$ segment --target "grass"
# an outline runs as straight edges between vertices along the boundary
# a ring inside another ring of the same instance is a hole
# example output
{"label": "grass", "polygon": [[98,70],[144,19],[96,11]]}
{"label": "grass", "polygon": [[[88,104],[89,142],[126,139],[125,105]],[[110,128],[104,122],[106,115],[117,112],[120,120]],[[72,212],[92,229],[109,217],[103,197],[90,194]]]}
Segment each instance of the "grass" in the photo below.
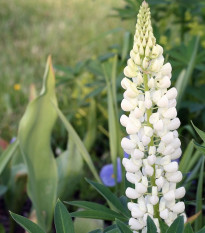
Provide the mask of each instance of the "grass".
{"label": "grass", "polygon": [[[124,2],[116,0],[108,0],[104,1],[96,0],[67,0],[34,0],[1,0],[0,17],[0,68],[0,117],[1,121],[0,136],[8,140],[13,136],[17,134],[18,123],[28,101],[29,91],[29,87],[33,82],[39,89],[43,74],[45,62],[48,54],[52,54],[54,64],[69,65],[73,65],[78,61],[87,58],[96,56],[103,52],[110,45],[121,40],[123,34],[106,34],[106,32],[117,27],[122,26],[122,22],[117,18],[107,17],[111,12],[112,7],[119,7]],[[14,84],[20,84],[20,90],[14,90]]]}

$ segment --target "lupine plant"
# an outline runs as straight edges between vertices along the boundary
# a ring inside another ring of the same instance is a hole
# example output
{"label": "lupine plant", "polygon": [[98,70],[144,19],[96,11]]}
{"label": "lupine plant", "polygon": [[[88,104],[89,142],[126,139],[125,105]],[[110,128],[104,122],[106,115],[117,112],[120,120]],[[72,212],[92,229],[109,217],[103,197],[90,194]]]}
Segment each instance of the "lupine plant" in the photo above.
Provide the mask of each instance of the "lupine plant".
{"label": "lupine plant", "polygon": [[[118,115],[116,90],[115,89],[116,79],[117,56],[114,60],[111,81],[104,65],[103,70],[106,77],[108,93],[109,131],[111,157],[113,163],[103,167],[99,178],[91,158],[79,137],[51,97],[54,96],[54,75],[51,63],[49,61],[49,74],[44,85],[49,82],[48,88],[43,88],[45,96],[41,95],[38,99],[31,103],[26,113],[30,113],[31,108],[39,99],[43,98],[45,105],[54,113],[55,117],[58,115],[69,133],[69,160],[66,152],[55,160],[49,150],[51,160],[59,173],[53,178],[49,174],[51,166],[47,163],[47,170],[43,169],[38,165],[39,161],[33,157],[33,151],[45,154],[45,145],[41,143],[38,151],[33,146],[39,139],[38,133],[32,142],[27,143],[25,132],[31,128],[29,135],[34,136],[32,130],[36,130],[36,125],[29,128],[26,124],[28,119],[34,119],[35,124],[36,114],[41,122],[42,118],[47,122],[44,114],[39,118],[39,111],[29,117],[25,115],[21,123],[19,136],[10,148],[10,152],[5,153],[0,159],[0,174],[11,158],[13,152],[19,145],[27,165],[29,182],[29,194],[37,213],[38,225],[19,215],[10,213],[14,220],[30,233],[40,233],[53,232],[54,228],[50,229],[53,217],[53,205],[58,197],[65,197],[59,194],[67,187],[65,183],[69,180],[69,188],[74,185],[74,181],[68,172],[67,164],[75,170],[79,160],[73,160],[79,152],[88,165],[98,183],[87,179],[86,180],[107,202],[107,206],[87,201],[73,201],[65,203],[82,209],[69,214],[64,205],[58,200],[56,204],[54,215],[55,228],[57,233],[75,233],[72,217],[99,219],[106,220],[104,228],[97,229],[88,233],[188,233],[193,232],[190,222],[198,218],[195,222],[195,232],[200,233],[205,233],[205,227],[199,230],[202,226],[202,217],[201,212],[202,202],[196,203],[196,211],[200,211],[190,219],[186,218],[184,202],[179,200],[185,196],[185,189],[181,184],[185,186],[187,190],[199,170],[200,172],[196,196],[200,200],[203,194],[204,157],[200,158],[191,175],[183,177],[178,167],[178,160],[182,153],[177,130],[180,125],[180,121],[177,117],[176,104],[177,90],[171,86],[171,73],[172,69],[170,63],[165,63],[163,55],[163,48],[157,44],[152,29],[150,12],[148,4],[144,1],[139,11],[133,48],[130,53],[130,57],[124,70],[125,78],[123,78],[121,84],[125,91],[121,106],[124,111],[128,113],[121,116],[120,122],[126,129],[127,135],[122,139],[121,144],[124,151],[124,156],[119,153],[118,138],[120,134],[116,120]],[[183,172],[190,171],[198,158],[205,152],[204,144],[199,144],[195,142],[190,142],[180,163],[180,167]],[[116,186],[119,182],[126,187],[125,196],[117,197],[107,186]],[[120,158],[117,156],[124,157],[121,163],[125,166],[127,182],[124,182],[124,173],[121,169]],[[205,143],[205,133],[194,127],[201,138]],[[42,184],[40,172],[47,175],[47,180]],[[54,190],[45,195],[42,190]],[[46,149],[50,148],[48,135]],[[187,163],[193,154],[195,162],[191,158],[186,170]],[[198,153],[193,153],[194,146],[198,149]],[[50,180],[50,189],[47,188]],[[78,148],[74,151],[74,145]],[[77,169],[82,170],[80,165]],[[48,201],[44,203],[45,197]],[[42,130],[44,126],[38,128]]]}
{"label": "lupine plant", "polygon": [[134,46],[130,53],[130,57],[124,70],[125,77],[120,84],[125,90],[121,106],[124,111],[129,112],[129,115],[122,115],[120,120],[130,137],[124,137],[121,142],[122,147],[124,151],[131,155],[129,159],[124,157],[123,164],[126,170],[126,177],[128,181],[134,185],[134,188],[128,187],[126,191],[126,196],[134,201],[128,203],[128,207],[131,212],[132,216],[129,221],[132,230],[138,231],[147,232],[146,221],[148,215],[152,217],[159,231],[159,218],[163,219],[170,226],[180,213],[183,215],[186,222],[186,215],[183,213],[185,208],[184,202],[177,201],[185,195],[185,187],[176,188],[177,183],[182,180],[182,174],[178,169],[178,163],[174,160],[179,158],[182,152],[180,148],[181,143],[178,137],[177,129],[180,125],[180,121],[177,117],[176,104],[176,100],[177,92],[176,88],[170,88],[171,84],[171,67],[170,63],[165,63],[163,55],[163,48],[157,44],[152,30],[150,11],[148,4],[144,1],[140,9],[136,26],[136,32],[134,38]]}

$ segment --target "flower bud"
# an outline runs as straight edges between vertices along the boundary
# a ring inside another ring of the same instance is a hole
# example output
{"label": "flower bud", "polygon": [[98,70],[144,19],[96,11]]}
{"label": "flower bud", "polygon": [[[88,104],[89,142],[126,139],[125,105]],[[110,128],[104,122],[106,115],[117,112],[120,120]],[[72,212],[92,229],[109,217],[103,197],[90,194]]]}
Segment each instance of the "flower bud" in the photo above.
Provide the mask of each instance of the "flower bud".
{"label": "flower bud", "polygon": [[120,122],[122,126],[126,127],[129,120],[129,118],[125,115],[123,114],[120,118]]}
{"label": "flower bud", "polygon": [[121,103],[121,108],[125,111],[130,111],[134,109],[136,107],[131,103],[129,103],[131,102],[125,99],[123,99]]}
{"label": "flower bud", "polygon": [[183,198],[185,196],[185,192],[186,192],[184,187],[181,187],[175,190],[175,198],[178,199]]}
{"label": "flower bud", "polygon": [[182,153],[182,152],[181,148],[179,148],[175,150],[175,152],[170,155],[172,160],[174,160],[180,158],[180,157]]}
{"label": "flower bud", "polygon": [[163,113],[163,116],[168,119],[172,119],[176,117],[177,116],[177,112],[175,107],[171,107],[173,108],[170,108],[166,111]]}
{"label": "flower bud", "polygon": [[154,164],[156,160],[156,156],[153,154],[147,157],[147,159],[149,164],[152,165]]}
{"label": "flower bud", "polygon": [[129,66],[126,66],[124,70],[124,75],[130,78],[132,78],[137,76],[137,71],[136,71]]}
{"label": "flower bud", "polygon": [[125,89],[126,89],[130,86],[132,82],[127,78],[125,78],[127,77],[123,78],[121,82],[121,86]]}
{"label": "flower bud", "polygon": [[129,220],[129,224],[132,230],[140,230],[144,227],[143,226],[139,221],[134,218],[130,218]]}
{"label": "flower bud", "polygon": [[135,184],[135,183],[140,181],[142,176],[141,172],[140,171],[135,173],[126,172],[126,177],[129,182],[133,184]]}
{"label": "flower bud", "polygon": [[181,181],[182,179],[182,173],[179,171],[178,171],[174,173],[166,173],[166,177],[169,182],[173,182],[177,183]]}
{"label": "flower bud", "polygon": [[164,210],[160,212],[160,217],[165,220],[166,219],[168,218],[169,213],[168,209],[164,209]]}
{"label": "flower bud", "polygon": [[157,196],[151,196],[150,198],[150,202],[152,205],[156,205],[159,201],[159,197]]}
{"label": "flower bud", "polygon": [[169,144],[171,142],[173,142],[171,141],[175,138],[174,137],[172,132],[169,132],[161,138],[162,142],[165,142],[163,143]]}
{"label": "flower bud", "polygon": [[171,120],[169,125],[168,126],[168,130],[174,130],[178,129],[180,125],[180,121],[179,118],[173,118],[175,119]]}
{"label": "flower bud", "polygon": [[136,164],[131,160],[126,158],[123,158],[122,163],[125,168],[126,171],[128,172],[135,173],[133,172],[138,172],[141,166]]}
{"label": "flower bud", "polygon": [[167,201],[171,201],[175,199],[175,194],[173,190],[170,191],[165,194],[164,195],[164,199]]}
{"label": "flower bud", "polygon": [[178,163],[176,162],[172,162],[164,166],[164,170],[167,172],[176,172],[178,169]]}
{"label": "flower bud", "polygon": [[168,99],[165,94],[163,97],[161,97],[157,103],[158,106],[164,108],[166,108],[168,105]]}
{"label": "flower bud", "polygon": [[159,88],[165,89],[170,87],[171,86],[171,82],[169,77],[168,76],[164,76],[159,82],[158,87],[159,85]]}
{"label": "flower bud", "polygon": [[172,211],[178,214],[183,212],[185,209],[185,207],[184,202],[179,202],[177,203],[172,207]]}
{"label": "flower bud", "polygon": [[143,193],[147,192],[147,187],[140,183],[137,183],[135,187],[136,191],[140,194],[145,194]]}
{"label": "flower bud", "polygon": [[173,88],[169,89],[166,94],[167,98],[170,100],[171,99],[175,99],[177,95],[177,90],[174,86]]}
{"label": "flower bud", "polygon": [[121,142],[121,145],[123,149],[134,149],[136,145],[134,144],[136,143],[134,143],[129,139],[125,137],[124,137]]}
{"label": "flower bud", "polygon": [[152,176],[154,172],[153,166],[152,168],[150,165],[146,165],[148,166],[145,166],[145,172],[148,176]]}
{"label": "flower bud", "polygon": [[140,197],[140,194],[137,193],[135,189],[129,187],[125,190],[127,191],[125,192],[127,197],[131,199],[136,199]]}
{"label": "flower bud", "polygon": [[158,187],[158,188],[162,188],[164,184],[164,178],[163,177],[159,177],[158,180],[157,178],[155,182]]}

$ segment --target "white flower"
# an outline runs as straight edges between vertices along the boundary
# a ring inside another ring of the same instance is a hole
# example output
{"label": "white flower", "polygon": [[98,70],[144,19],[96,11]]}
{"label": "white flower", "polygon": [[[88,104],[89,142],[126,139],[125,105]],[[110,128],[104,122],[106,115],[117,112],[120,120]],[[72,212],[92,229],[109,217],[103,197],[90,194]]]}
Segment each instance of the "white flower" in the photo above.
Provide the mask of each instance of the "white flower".
{"label": "white flower", "polygon": [[129,112],[127,115],[123,114],[120,119],[120,123],[125,127],[129,137],[124,137],[120,143],[124,151],[131,155],[130,159],[124,158],[122,163],[126,171],[126,177],[129,182],[135,185],[135,188],[128,187],[126,190],[126,196],[131,199],[136,199],[136,203],[128,202],[128,208],[131,212],[132,217],[129,221],[129,224],[134,233],[138,232],[147,233],[146,220],[148,215],[152,218],[157,227],[157,231],[160,233],[159,221],[156,217],[157,213],[169,226],[177,218],[178,214],[183,215],[184,207],[184,202],[176,202],[185,195],[185,191],[184,187],[176,188],[176,184],[182,180],[182,174],[178,169],[178,163],[170,161],[180,157],[182,153],[180,146],[181,144],[177,130],[180,125],[180,121],[177,117],[176,102],[177,91],[175,87],[171,88],[171,73],[172,69],[170,63],[164,64],[163,48],[157,44],[152,30],[150,12],[148,5],[144,0],[139,11],[133,48],[130,53],[130,57],[124,70],[125,78],[122,79],[121,84],[124,91],[121,107],[125,112]]}

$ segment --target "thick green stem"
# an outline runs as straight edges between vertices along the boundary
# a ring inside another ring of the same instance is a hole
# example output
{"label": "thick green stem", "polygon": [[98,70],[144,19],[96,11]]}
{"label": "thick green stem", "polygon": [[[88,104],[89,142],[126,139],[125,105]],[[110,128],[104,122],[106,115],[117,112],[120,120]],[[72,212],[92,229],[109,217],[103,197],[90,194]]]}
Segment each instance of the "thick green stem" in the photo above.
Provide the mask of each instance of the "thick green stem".
{"label": "thick green stem", "polygon": [[[149,121],[149,119],[152,113],[152,108],[146,110],[147,118],[146,125],[152,128],[153,128],[152,124]],[[148,75],[144,73],[143,77],[144,79],[144,86],[145,92],[148,91],[149,91],[148,82]],[[151,183],[151,187],[156,186],[155,179],[155,174],[156,170],[155,168],[155,164],[152,165],[152,166],[154,170],[153,174],[150,179]],[[159,220],[159,202],[155,205],[154,206],[154,218],[158,218]],[[148,152],[150,147],[150,146],[154,146],[154,135],[153,137],[152,135],[151,140],[148,146]]]}

